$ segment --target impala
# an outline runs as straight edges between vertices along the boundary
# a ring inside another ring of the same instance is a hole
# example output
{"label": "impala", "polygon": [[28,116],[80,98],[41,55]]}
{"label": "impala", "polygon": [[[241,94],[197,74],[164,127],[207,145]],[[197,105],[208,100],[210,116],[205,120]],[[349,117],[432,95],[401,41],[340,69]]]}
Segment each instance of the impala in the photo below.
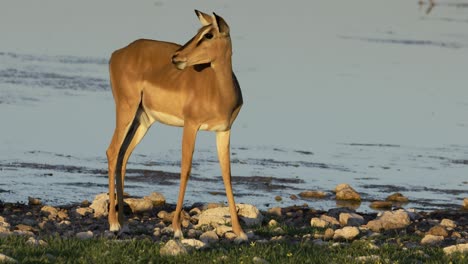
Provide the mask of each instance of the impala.
{"label": "impala", "polygon": [[[152,124],[157,121],[167,125],[183,127],[181,170],[180,177],[180,186],[177,204],[172,223],[175,238],[183,238],[180,219],[187,182],[190,174],[197,131],[204,130],[216,132],[217,150],[234,232],[240,241],[248,240],[239,223],[231,182],[230,153],[230,135],[231,127],[238,114],[243,103],[240,87],[232,70],[232,50],[229,27],[223,18],[213,13],[213,16],[194,10],[202,25],[194,37],[182,46],[173,43],[151,40],[138,40],[113,53],[109,63],[109,67],[112,90],[116,106],[116,126],[110,145],[107,150],[109,177],[109,196],[110,206],[108,219],[111,231],[118,231],[124,227],[123,202],[124,180],[127,162],[132,152]],[[116,201],[118,210],[116,213]]]}

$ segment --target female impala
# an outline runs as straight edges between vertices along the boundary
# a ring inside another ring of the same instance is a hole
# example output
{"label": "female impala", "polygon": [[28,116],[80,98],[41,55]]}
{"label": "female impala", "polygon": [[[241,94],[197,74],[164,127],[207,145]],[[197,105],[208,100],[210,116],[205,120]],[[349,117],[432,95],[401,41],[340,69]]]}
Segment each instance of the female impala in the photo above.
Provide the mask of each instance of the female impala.
{"label": "female impala", "polygon": [[243,103],[240,87],[232,70],[231,56],[232,52],[229,28],[224,19],[215,14],[211,16],[196,10],[195,11],[203,26],[193,38],[183,46],[172,43],[150,40],[138,40],[112,54],[109,64],[112,90],[116,105],[116,126],[113,137],[107,152],[109,171],[109,198],[110,202],[109,219],[110,231],[119,231],[123,225],[123,206],[118,206],[118,215],[116,211],[115,188],[117,192],[117,204],[123,205],[123,183],[128,159],[151,125],[156,121],[169,125],[183,127],[181,173],[181,179],[178,200],[172,223],[175,238],[182,237],[180,218],[186,187],[190,172],[197,130],[206,130],[216,132],[217,149],[231,217],[233,230],[240,240],[248,240],[240,225],[231,186],[230,153],[230,129]]}

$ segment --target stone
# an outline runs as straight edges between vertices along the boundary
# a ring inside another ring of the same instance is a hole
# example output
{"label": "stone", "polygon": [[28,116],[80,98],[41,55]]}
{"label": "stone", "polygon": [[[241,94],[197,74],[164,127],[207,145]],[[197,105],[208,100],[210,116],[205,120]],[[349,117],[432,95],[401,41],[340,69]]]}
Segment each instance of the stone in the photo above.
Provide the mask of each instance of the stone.
{"label": "stone", "polygon": [[372,220],[367,223],[366,227],[370,229],[375,232],[380,232],[383,228],[383,230],[398,229],[406,228],[411,222],[409,214],[404,210],[398,210],[396,211],[387,211],[380,213],[375,220]]}
{"label": "stone", "polygon": [[435,226],[430,229],[429,230],[427,233],[428,234],[436,236],[441,236],[445,238],[449,236],[448,232],[447,231],[443,226],[439,225],[437,226]]}
{"label": "stone", "polygon": [[405,203],[409,202],[409,199],[400,193],[397,192],[387,197],[386,200],[387,201],[401,203]]}
{"label": "stone", "polygon": [[363,217],[361,215],[354,213],[341,213],[339,216],[339,221],[342,226],[359,226],[363,225],[365,221]]}
{"label": "stone", "polygon": [[173,216],[173,214],[162,210],[158,212],[157,217],[161,219],[165,222],[172,222]]}
{"label": "stone", "polygon": [[22,231],[34,231],[34,228],[31,226],[23,224],[18,224],[17,226],[16,224],[16,229]]}
{"label": "stone", "polygon": [[59,210],[57,216],[58,218],[64,220],[62,219],[67,219],[68,217],[68,212],[65,210]]}
{"label": "stone", "polygon": [[355,258],[355,260],[359,263],[383,263],[379,255],[369,255],[367,256],[360,256]]}
{"label": "stone", "polygon": [[94,232],[88,231],[84,232],[80,232],[76,234],[76,237],[79,239],[84,240],[93,238],[94,234],[92,233]]}
{"label": "stone", "polygon": [[192,216],[201,214],[202,212],[200,209],[195,207],[196,208],[194,208],[189,211],[189,215]]}
{"label": "stone", "polygon": [[467,209],[468,209],[468,197],[466,198],[464,198],[464,200],[463,207]]}
{"label": "stone", "polygon": [[104,217],[108,215],[109,197],[110,196],[106,193],[103,193],[96,195],[95,198],[89,207],[93,209],[94,211],[94,217],[96,218],[100,217]]}
{"label": "stone", "polygon": [[338,220],[334,217],[326,215],[322,215],[321,214],[320,219],[325,221],[329,223],[331,225],[335,226],[339,226],[340,224]]}
{"label": "stone", "polygon": [[31,207],[32,206],[42,205],[42,202],[40,198],[28,197],[28,203]]}
{"label": "stone", "polygon": [[322,219],[315,217],[311,219],[311,223],[310,221],[312,227],[323,228],[324,228],[330,225],[330,223]]}
{"label": "stone", "polygon": [[76,211],[75,209],[76,214],[81,216],[85,216],[89,214],[93,214],[94,212],[94,210],[92,208],[88,207],[79,207],[81,208],[76,208]]}
{"label": "stone", "polygon": [[375,209],[391,209],[393,205],[394,204],[390,201],[374,201],[368,206]]}
{"label": "stone", "polygon": [[187,249],[180,241],[176,240],[169,240],[160,250],[160,255],[163,256],[175,256],[188,254],[189,251]]}
{"label": "stone", "polygon": [[29,237],[29,238],[26,242],[26,244],[33,246],[47,246],[48,244],[44,240],[40,240],[36,239],[33,237]]}
{"label": "stone", "polygon": [[456,228],[457,226],[456,222],[452,220],[448,219],[442,219],[441,223],[439,224],[442,226],[449,228]]}
{"label": "stone", "polygon": [[444,239],[444,237],[442,236],[437,236],[429,234],[422,238],[421,243],[423,245],[437,245],[441,243]]}
{"label": "stone", "polygon": [[345,226],[344,228],[335,230],[334,234],[333,239],[337,240],[339,239],[352,240],[358,236],[360,232],[358,228],[356,227]]}
{"label": "stone", "polygon": [[279,225],[279,223],[275,220],[273,219],[269,221],[268,224],[269,227],[275,227]]}
{"label": "stone", "polygon": [[333,239],[334,235],[334,230],[332,228],[328,228],[325,230],[324,237],[323,235],[324,240],[329,240]]}
{"label": "stone", "polygon": [[280,207],[275,207],[268,209],[267,213],[270,215],[278,216],[282,216],[282,208]]}
{"label": "stone", "polygon": [[52,219],[56,218],[58,214],[58,210],[55,208],[51,206],[43,206],[40,211],[42,212],[40,213],[46,216],[50,219]]}
{"label": "stone", "polygon": [[196,249],[200,249],[206,247],[206,243],[203,242],[199,240],[195,239],[182,239],[181,242],[183,245],[191,247]]}
{"label": "stone", "polygon": [[165,205],[166,201],[166,200],[163,194],[155,192],[153,192],[148,196],[143,197],[152,201],[153,206],[160,206]]}
{"label": "stone", "polygon": [[207,231],[201,235],[199,239],[206,244],[208,244],[215,243],[219,241],[219,238],[215,231]]}
{"label": "stone", "polygon": [[140,213],[152,211],[153,207],[153,201],[147,198],[139,199],[141,198],[127,198],[123,201],[127,204],[128,204],[133,213]]}
{"label": "stone", "polygon": [[298,198],[296,195],[292,194],[291,196],[290,194],[290,199],[293,200],[297,200]]}
{"label": "stone", "polygon": [[275,196],[275,200],[279,202],[282,201],[282,197],[280,196]]}
{"label": "stone", "polygon": [[451,246],[450,246],[443,248],[444,253],[447,255],[449,255],[458,252],[462,254],[467,253],[468,251],[468,243],[464,243],[466,244],[459,244]]}
{"label": "stone", "polygon": [[271,263],[266,260],[262,258],[255,256],[257,257],[253,257],[252,262],[252,263],[257,264],[267,264]]}
{"label": "stone", "polygon": [[8,256],[1,253],[0,254],[0,263],[19,263],[16,260]]}
{"label": "stone", "polygon": [[[230,224],[231,220],[229,211],[229,207],[220,207],[216,208],[210,209],[204,211],[199,217],[198,225],[196,226],[209,225],[214,226]],[[263,216],[260,212],[255,206],[246,204],[238,204],[236,205],[239,218],[248,226],[252,226],[262,224]]]}
{"label": "stone", "polygon": [[224,234],[228,232],[232,232],[232,227],[223,225],[219,225],[221,226],[216,227],[215,231],[218,236],[220,237],[224,236]]}
{"label": "stone", "polygon": [[346,184],[340,184],[335,188],[336,198],[338,200],[344,200],[361,201],[361,197],[360,196],[350,185]]}
{"label": "stone", "polygon": [[326,197],[327,196],[325,192],[321,191],[306,191],[299,193],[299,195],[302,198],[310,198],[321,199]]}

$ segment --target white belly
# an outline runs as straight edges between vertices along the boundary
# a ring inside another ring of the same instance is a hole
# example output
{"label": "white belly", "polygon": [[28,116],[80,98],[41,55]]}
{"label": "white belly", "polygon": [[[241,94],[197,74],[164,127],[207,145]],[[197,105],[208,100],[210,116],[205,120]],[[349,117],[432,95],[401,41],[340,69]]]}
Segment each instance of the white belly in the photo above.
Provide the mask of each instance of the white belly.
{"label": "white belly", "polygon": [[150,118],[153,122],[156,121],[157,121],[164,124],[174,126],[180,126],[180,127],[184,126],[184,120],[176,116],[162,112],[154,111],[150,111],[146,113],[148,113]]}

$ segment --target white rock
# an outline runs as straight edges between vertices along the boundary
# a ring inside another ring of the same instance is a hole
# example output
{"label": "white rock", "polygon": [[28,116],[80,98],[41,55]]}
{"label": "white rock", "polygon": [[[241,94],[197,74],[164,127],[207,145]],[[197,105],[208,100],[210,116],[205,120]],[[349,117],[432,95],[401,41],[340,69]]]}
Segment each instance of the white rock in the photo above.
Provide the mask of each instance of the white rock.
{"label": "white rock", "polygon": [[174,256],[188,254],[188,250],[187,249],[180,241],[176,240],[169,240],[160,250],[160,255],[163,256]]}
{"label": "white rock", "polygon": [[148,196],[146,196],[143,198],[151,200],[153,204],[153,206],[161,206],[165,204],[166,202],[166,200],[163,194],[155,192],[153,192]]}
{"label": "white rock", "polygon": [[55,208],[51,206],[43,206],[41,209],[41,213],[45,215],[50,219],[56,218],[58,214],[58,209]]}
{"label": "white rock", "polygon": [[0,253],[0,263],[19,263],[16,260],[6,255]]}
{"label": "white rock", "polygon": [[[219,208],[214,208],[203,211],[199,217],[199,221],[197,226],[207,225],[211,225],[213,226],[231,224],[231,219],[228,207],[217,207]],[[238,215],[241,220],[248,226],[258,225],[263,221],[263,216],[255,206],[246,204],[237,204]]]}
{"label": "white rock", "polygon": [[399,229],[407,227],[411,222],[409,214],[404,210],[399,210],[395,211],[386,211],[378,215],[376,219],[368,222],[366,226],[374,232],[378,232],[382,229],[386,230],[393,229]]}
{"label": "white rock", "polygon": [[204,248],[206,245],[207,244],[199,240],[195,239],[184,239],[180,241],[182,242],[181,243],[187,246],[189,246],[198,249]]}
{"label": "white rock", "polygon": [[232,227],[223,225],[218,225],[220,226],[217,226],[215,230],[216,234],[220,237],[224,236],[224,234],[228,232],[232,232]]}
{"label": "white rock", "polygon": [[215,231],[207,231],[201,235],[199,239],[203,242],[207,244],[209,244],[214,243],[219,241],[219,238]]}
{"label": "white rock", "polygon": [[94,210],[92,208],[88,207],[82,207],[84,208],[79,207],[81,208],[76,208],[75,212],[77,212],[75,213],[81,216],[86,216],[86,215],[94,213]]}
{"label": "white rock", "polygon": [[30,238],[26,241],[26,245],[27,244],[34,246],[47,246],[48,244],[44,240],[40,240],[36,239],[33,237],[28,237]]}
{"label": "white rock", "polygon": [[84,240],[93,238],[93,232],[89,231],[85,231],[87,232],[80,232],[76,234],[76,237],[79,239]]}
{"label": "white rock", "polygon": [[271,263],[266,260],[262,258],[256,256],[256,258],[255,256],[252,260],[253,263],[258,264],[267,264]]}
{"label": "white rock", "polygon": [[442,236],[437,236],[428,234],[421,240],[421,244],[424,245],[436,245],[441,243],[444,239],[444,237]]}
{"label": "white rock", "polygon": [[108,215],[109,197],[110,196],[106,193],[102,193],[97,195],[96,194],[95,198],[92,203],[89,207],[93,209],[94,211],[94,217],[103,217]]}
{"label": "white rock", "polygon": [[311,226],[313,227],[324,228],[330,225],[330,223],[322,219],[315,217],[311,219]]}
{"label": "white rock", "polygon": [[323,214],[325,215],[321,215],[320,218],[321,219],[327,222],[331,225],[335,226],[339,226],[340,224],[336,218],[334,217],[330,216]]}
{"label": "white rock", "polygon": [[341,225],[346,226],[361,226],[365,222],[364,218],[360,215],[355,213],[341,213],[339,216],[339,220]]}
{"label": "white rock", "polygon": [[269,221],[268,226],[270,227],[274,227],[278,226],[278,222],[275,220],[273,219]]}
{"label": "white rock", "polygon": [[147,198],[140,199],[138,198],[127,198],[123,200],[125,201],[124,202],[128,204],[131,209],[133,213],[139,213],[151,211],[153,208],[153,201]]}
{"label": "white rock", "polygon": [[334,237],[333,237],[335,240],[338,239],[352,240],[358,236],[359,234],[360,233],[358,228],[356,227],[347,226],[343,228],[335,230]]}
{"label": "white rock", "polygon": [[455,222],[455,221],[448,219],[442,219],[441,223],[439,224],[442,226],[452,228],[456,228],[457,226]]}
{"label": "white rock", "polygon": [[451,246],[450,246],[443,248],[444,253],[447,255],[457,252],[464,253],[468,252],[468,243],[464,243],[466,244],[459,244]]}

